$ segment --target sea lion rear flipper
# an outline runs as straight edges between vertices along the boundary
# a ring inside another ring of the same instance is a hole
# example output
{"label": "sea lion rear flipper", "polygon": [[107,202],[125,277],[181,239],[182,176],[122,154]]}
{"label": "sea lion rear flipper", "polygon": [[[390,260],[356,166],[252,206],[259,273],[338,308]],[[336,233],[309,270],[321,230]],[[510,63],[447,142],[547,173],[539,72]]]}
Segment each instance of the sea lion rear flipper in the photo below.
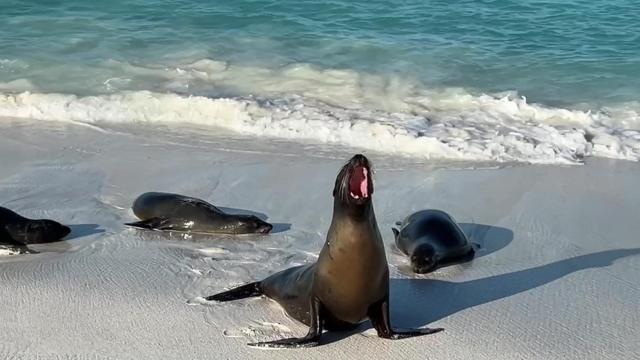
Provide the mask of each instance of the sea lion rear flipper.
{"label": "sea lion rear flipper", "polygon": [[266,342],[250,343],[247,345],[254,347],[277,348],[295,348],[312,347],[318,345],[322,332],[322,327],[321,310],[322,306],[318,298],[314,297],[311,301],[310,308],[311,321],[308,333],[303,338],[289,338]]}
{"label": "sea lion rear flipper", "polygon": [[211,301],[216,301],[223,302],[235,300],[250,297],[261,296],[263,292],[260,282],[253,282],[224,292],[212,295],[205,298],[206,300]]}
{"label": "sea lion rear flipper", "polygon": [[440,328],[424,328],[401,330],[403,331],[392,329],[390,322],[389,312],[388,295],[385,298],[371,305],[368,310],[368,316],[379,337],[390,339],[400,339],[431,334],[445,330]]}
{"label": "sea lion rear flipper", "polygon": [[16,240],[11,236],[6,228],[0,228],[0,245],[4,245],[9,246],[12,250],[17,252],[20,254],[36,254],[40,252],[28,248],[26,244]]}
{"label": "sea lion rear flipper", "polygon": [[166,218],[156,217],[149,219],[131,223],[125,223],[125,225],[140,228],[146,229],[165,230],[171,230],[175,227],[170,223],[170,220]]}

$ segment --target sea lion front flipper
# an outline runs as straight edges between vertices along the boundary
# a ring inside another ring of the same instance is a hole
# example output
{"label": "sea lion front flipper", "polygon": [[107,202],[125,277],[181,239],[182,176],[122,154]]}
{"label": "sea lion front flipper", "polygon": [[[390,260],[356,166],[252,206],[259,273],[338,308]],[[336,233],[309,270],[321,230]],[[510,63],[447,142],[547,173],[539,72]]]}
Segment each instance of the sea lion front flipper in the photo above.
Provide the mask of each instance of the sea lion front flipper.
{"label": "sea lion front flipper", "polygon": [[125,223],[125,225],[144,229],[165,230],[170,230],[174,229],[174,225],[170,221],[169,219],[160,217],[155,217],[149,219],[131,223]]}
{"label": "sea lion front flipper", "polygon": [[394,228],[391,228],[392,231],[394,235],[394,238],[397,239],[400,233],[398,229]]}
{"label": "sea lion front flipper", "polygon": [[9,250],[17,252],[19,254],[39,254],[40,252],[29,248],[29,247],[23,244],[13,243],[15,244],[7,244],[1,241],[0,240],[0,245],[4,245],[8,247],[10,249]]}
{"label": "sea lion front flipper", "polygon": [[29,248],[28,246],[24,245],[15,246],[16,251],[20,254],[39,254],[40,252]]}
{"label": "sea lion front flipper", "polygon": [[318,345],[322,332],[321,305],[320,300],[314,297],[311,302],[310,307],[311,322],[307,335],[301,338],[289,338],[266,342],[253,343],[247,344],[253,347],[276,348],[295,348],[312,347]]}
{"label": "sea lion front flipper", "polygon": [[0,245],[5,245],[11,247],[12,249],[20,254],[36,254],[40,252],[28,248],[26,244],[16,240],[12,237],[6,228],[0,228]]}
{"label": "sea lion front flipper", "polygon": [[388,296],[370,306],[368,311],[368,315],[373,326],[376,330],[379,337],[390,339],[400,339],[431,334],[445,330],[441,328],[425,328],[401,330],[395,330],[391,328],[389,313],[389,305]]}

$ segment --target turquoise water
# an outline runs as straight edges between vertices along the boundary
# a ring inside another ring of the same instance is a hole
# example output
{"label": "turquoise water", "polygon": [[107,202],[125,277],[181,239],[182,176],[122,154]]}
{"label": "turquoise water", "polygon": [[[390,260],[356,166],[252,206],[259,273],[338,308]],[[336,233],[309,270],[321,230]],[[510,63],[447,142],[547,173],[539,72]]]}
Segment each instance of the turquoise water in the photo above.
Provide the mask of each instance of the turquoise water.
{"label": "turquoise water", "polygon": [[[59,1],[3,0],[0,5],[0,58],[20,62],[11,67],[6,64],[0,74],[2,83],[24,77],[50,91],[96,88],[102,79],[91,79],[92,72],[81,73],[73,69],[100,68],[110,59],[133,63],[161,64],[186,58],[206,58],[276,68],[294,63],[314,64],[322,68],[352,69],[371,73],[393,73],[419,80],[430,86],[456,86],[487,92],[514,90],[534,101],[546,103],[613,102],[636,100],[640,94],[640,5],[632,0],[595,1],[345,1],[191,1],[123,0],[105,1],[63,0]],[[69,71],[50,73],[51,68]]]}
{"label": "turquoise water", "polygon": [[640,160],[640,4],[631,0],[587,1],[580,0],[466,1],[318,1],[264,0],[259,1],[151,0],[1,0],[0,5],[0,116],[88,122],[158,121],[189,122],[223,127],[248,134],[348,145],[413,156],[555,163],[579,162],[588,155]]}

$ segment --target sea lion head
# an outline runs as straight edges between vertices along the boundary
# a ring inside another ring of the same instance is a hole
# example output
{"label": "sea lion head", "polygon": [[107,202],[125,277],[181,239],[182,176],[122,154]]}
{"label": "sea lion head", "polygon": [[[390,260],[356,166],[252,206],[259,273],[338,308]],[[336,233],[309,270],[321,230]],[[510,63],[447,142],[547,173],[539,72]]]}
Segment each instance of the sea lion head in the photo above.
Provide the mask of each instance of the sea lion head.
{"label": "sea lion head", "polygon": [[52,220],[43,219],[41,220],[31,220],[24,228],[24,237],[27,243],[46,243],[58,241],[68,235],[72,231],[69,227]]}
{"label": "sea lion head", "polygon": [[433,247],[429,244],[422,244],[415,248],[411,256],[411,261],[414,273],[424,274],[433,271],[436,266],[437,262],[436,253]]}
{"label": "sea lion head", "polygon": [[334,206],[338,209],[344,210],[354,217],[360,217],[365,216],[371,208],[371,199],[374,191],[373,184],[371,165],[370,161],[362,154],[357,154],[350,159],[341,169],[337,176],[333,192],[334,200]]}
{"label": "sea lion head", "polygon": [[251,234],[249,233],[268,234],[272,230],[273,226],[254,215],[234,215],[234,217],[237,217],[237,224],[235,227],[237,233],[244,233]]}

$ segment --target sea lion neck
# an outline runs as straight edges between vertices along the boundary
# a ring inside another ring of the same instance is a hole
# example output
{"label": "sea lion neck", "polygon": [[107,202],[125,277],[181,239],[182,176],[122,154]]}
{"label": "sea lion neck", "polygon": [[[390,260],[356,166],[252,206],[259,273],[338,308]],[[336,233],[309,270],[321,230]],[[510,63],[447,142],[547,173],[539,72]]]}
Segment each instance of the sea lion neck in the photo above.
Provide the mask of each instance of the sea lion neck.
{"label": "sea lion neck", "polygon": [[343,218],[348,219],[354,222],[363,222],[369,220],[372,214],[375,220],[375,216],[373,213],[373,207],[372,200],[370,200],[366,203],[361,205],[355,205],[346,203],[342,201],[339,197],[334,197],[333,217],[334,219],[338,218],[342,219]]}
{"label": "sea lion neck", "polygon": [[[356,243],[374,238],[378,236],[371,237],[371,232],[378,232],[378,228],[372,204],[370,203],[357,211],[351,208],[343,206],[337,201],[334,204],[334,210],[330,228],[330,233],[335,232],[346,232],[354,235],[345,237],[339,236],[333,238],[332,242],[343,242]],[[333,237],[329,234],[328,238]]]}

